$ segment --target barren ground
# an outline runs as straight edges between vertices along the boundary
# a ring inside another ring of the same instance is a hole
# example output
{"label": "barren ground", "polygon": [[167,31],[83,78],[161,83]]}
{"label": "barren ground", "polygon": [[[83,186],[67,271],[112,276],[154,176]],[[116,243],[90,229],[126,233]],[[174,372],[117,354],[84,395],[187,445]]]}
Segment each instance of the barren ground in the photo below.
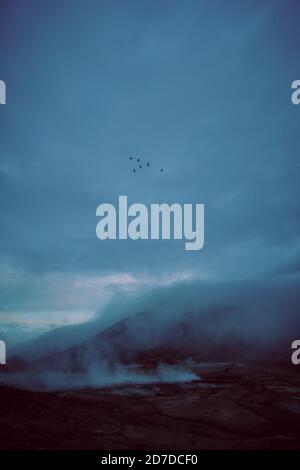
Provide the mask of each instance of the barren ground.
{"label": "barren ground", "polygon": [[0,386],[0,449],[94,449],[103,450],[140,449],[144,450],[235,449],[300,449],[300,376],[293,371],[289,372],[251,365],[236,365],[232,367],[199,367],[197,371],[203,380],[178,384],[126,385],[102,389],[67,390],[56,392],[44,392],[26,391],[4,386]]}

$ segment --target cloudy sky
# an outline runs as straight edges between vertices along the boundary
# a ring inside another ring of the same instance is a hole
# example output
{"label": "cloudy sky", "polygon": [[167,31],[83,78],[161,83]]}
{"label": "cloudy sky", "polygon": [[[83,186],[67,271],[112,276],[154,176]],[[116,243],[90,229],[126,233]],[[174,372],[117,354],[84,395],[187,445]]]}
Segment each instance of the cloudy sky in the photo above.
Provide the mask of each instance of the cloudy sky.
{"label": "cloudy sky", "polygon": [[[0,277],[0,319],[2,329],[31,324],[58,324],[86,319],[116,294],[132,292],[194,278],[218,280],[297,278],[300,268],[299,209],[299,132],[300,108],[291,104],[291,82],[300,78],[299,55],[299,3],[295,1],[141,1],[11,1],[2,0],[0,19],[0,78],[7,84],[7,105],[0,107],[0,207],[1,212]],[[183,241],[101,241],[96,238],[96,207],[103,202],[116,203],[120,194],[127,194],[130,202],[205,203],[205,246],[203,250],[186,252]],[[133,174],[129,155],[151,162],[150,169]]]}

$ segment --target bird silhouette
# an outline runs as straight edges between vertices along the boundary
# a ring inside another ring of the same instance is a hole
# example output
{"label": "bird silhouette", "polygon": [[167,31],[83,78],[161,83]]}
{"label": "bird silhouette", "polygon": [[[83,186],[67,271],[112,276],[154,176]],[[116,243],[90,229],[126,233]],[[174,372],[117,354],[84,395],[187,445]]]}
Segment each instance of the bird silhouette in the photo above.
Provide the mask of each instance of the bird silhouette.
{"label": "bird silhouette", "polygon": [[[142,162],[141,164],[141,160],[138,156],[138,158],[136,158],[136,162],[138,162],[138,164],[136,168],[132,169],[133,173],[135,173],[139,170],[137,169],[142,169],[143,167]],[[150,166],[150,162],[146,162],[144,166],[149,168]],[[162,168],[160,168],[160,172],[163,173],[164,171],[164,169]],[[133,158],[132,156],[131,156],[129,158],[132,162]]]}

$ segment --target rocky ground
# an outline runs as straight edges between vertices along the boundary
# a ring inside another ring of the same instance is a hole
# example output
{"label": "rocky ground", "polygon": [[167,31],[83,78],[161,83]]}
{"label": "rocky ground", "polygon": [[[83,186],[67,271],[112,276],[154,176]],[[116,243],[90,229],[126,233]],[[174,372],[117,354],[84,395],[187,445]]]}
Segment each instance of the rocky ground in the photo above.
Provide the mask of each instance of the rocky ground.
{"label": "rocky ground", "polygon": [[103,389],[68,390],[49,392],[26,391],[5,386],[0,386],[0,449],[96,449],[100,450],[133,449],[151,450],[228,449],[300,449],[300,377],[295,370],[287,371],[255,365],[237,364],[225,364],[221,365],[203,364],[192,368],[202,379],[187,383],[173,384],[124,385]]}

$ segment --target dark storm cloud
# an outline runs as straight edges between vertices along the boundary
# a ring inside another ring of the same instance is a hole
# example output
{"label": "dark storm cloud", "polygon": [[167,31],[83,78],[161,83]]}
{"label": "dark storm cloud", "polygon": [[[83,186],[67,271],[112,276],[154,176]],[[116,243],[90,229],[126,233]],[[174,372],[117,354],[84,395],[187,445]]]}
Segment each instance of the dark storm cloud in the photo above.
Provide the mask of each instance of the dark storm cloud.
{"label": "dark storm cloud", "polygon": [[[29,2],[3,3],[5,8],[0,22],[1,78],[7,82],[8,96],[7,105],[0,108],[1,256],[4,266],[12,264],[30,273],[88,273],[96,271],[154,271],[195,270],[211,278],[235,278],[256,277],[278,269],[299,255],[299,142],[298,135],[299,109],[290,103],[290,84],[298,75],[298,27],[295,3],[265,2],[198,2],[90,2],[88,6],[80,2]],[[116,201],[119,194],[127,194],[130,202],[197,202],[206,204],[205,250],[195,253],[184,252],[181,242],[98,242],[95,233],[97,204]],[[152,162],[149,171],[134,175],[129,164],[130,154]],[[157,170],[163,166],[166,170],[162,176]]]}

